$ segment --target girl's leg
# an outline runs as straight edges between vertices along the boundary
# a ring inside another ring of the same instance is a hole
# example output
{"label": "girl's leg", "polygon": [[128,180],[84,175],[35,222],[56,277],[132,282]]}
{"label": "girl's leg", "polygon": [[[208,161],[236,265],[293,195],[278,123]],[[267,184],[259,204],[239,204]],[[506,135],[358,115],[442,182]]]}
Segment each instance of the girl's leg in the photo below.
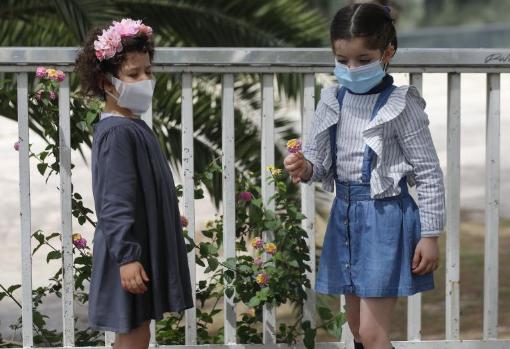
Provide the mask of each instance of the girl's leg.
{"label": "girl's leg", "polygon": [[150,321],[146,321],[141,325],[128,333],[124,334],[117,334],[116,337],[115,343],[113,347],[115,349],[147,349],[149,345],[150,337],[150,329],[149,327]]}
{"label": "girl's leg", "polygon": [[353,335],[355,342],[361,343],[361,339],[359,334],[360,320],[360,298],[354,295],[346,294],[345,297],[346,301],[346,305],[347,321],[350,329]]}
{"label": "girl's leg", "polygon": [[365,349],[388,349],[392,348],[391,342],[389,336],[391,318],[394,310],[397,298],[391,297],[393,298],[362,298],[360,302],[360,319],[359,334]]}

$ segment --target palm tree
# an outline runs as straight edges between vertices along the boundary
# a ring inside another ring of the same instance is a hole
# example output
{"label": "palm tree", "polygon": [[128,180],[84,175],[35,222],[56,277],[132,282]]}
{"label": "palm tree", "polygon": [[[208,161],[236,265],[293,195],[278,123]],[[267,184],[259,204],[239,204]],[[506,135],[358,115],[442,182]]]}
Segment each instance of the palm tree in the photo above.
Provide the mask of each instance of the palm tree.
{"label": "palm tree", "polygon": [[[149,0],[142,1],[134,0],[3,0],[0,9],[0,46],[79,46],[90,28],[98,24],[125,17],[140,18],[155,29],[157,46],[169,47],[319,47],[327,36],[325,20],[306,0]],[[202,171],[210,161],[218,156],[218,151],[221,147],[221,129],[216,126],[221,124],[220,96],[206,88],[220,83],[220,76],[211,74],[197,76],[194,90],[195,168],[197,172]],[[179,76],[161,73],[158,77],[153,109],[154,117],[154,129],[172,166],[178,167],[180,163],[180,87]],[[252,146],[259,138],[260,132],[253,120],[238,108],[235,112],[236,132],[236,153],[238,170],[259,171],[260,157],[257,146]],[[259,75],[244,74],[236,76],[236,99],[247,101],[252,112],[260,109],[260,94],[254,92],[253,86],[259,83]],[[16,120],[14,85],[8,82],[0,92],[0,115]],[[292,74],[278,74],[277,79],[279,88],[288,98],[295,99],[300,95],[300,77]],[[282,130],[281,138],[294,137],[289,118],[277,118],[276,128]],[[221,195],[221,178],[217,177],[209,190],[218,205]],[[41,129],[36,117],[31,117],[31,128],[42,135]],[[71,77],[71,88],[75,93],[79,87],[76,78]],[[281,161],[282,153],[276,148],[276,160]]]}

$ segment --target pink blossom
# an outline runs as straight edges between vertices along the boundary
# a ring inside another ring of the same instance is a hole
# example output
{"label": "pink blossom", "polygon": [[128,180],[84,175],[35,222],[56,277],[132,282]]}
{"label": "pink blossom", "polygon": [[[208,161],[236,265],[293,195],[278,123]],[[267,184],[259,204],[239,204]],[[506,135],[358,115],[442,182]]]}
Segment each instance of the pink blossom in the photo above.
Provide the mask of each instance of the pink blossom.
{"label": "pink blossom", "polygon": [[15,142],[14,145],[14,149],[17,151],[19,151],[21,141],[20,143],[20,140],[19,140]]}
{"label": "pink blossom", "polygon": [[49,94],[50,101],[51,100],[53,101],[57,99],[57,93],[55,91],[50,91]]}
{"label": "pink blossom", "polygon": [[262,258],[258,257],[254,259],[254,263],[257,267],[261,267],[262,266],[264,262],[263,262]]}
{"label": "pink blossom", "polygon": [[264,242],[260,237],[256,237],[252,239],[251,242],[252,247],[254,247],[256,249],[260,249],[264,247]]}
{"label": "pink blossom", "polygon": [[301,152],[301,149],[302,145],[300,140],[298,139],[292,139],[287,142],[287,147],[290,153],[297,153]]}
{"label": "pink blossom", "polygon": [[268,284],[269,280],[269,276],[265,273],[261,273],[256,276],[256,281],[259,285],[264,286]]}
{"label": "pink blossom", "polygon": [[36,72],[36,77],[40,78],[44,78],[46,75],[46,68],[41,66],[39,67],[37,67]]}
{"label": "pink blossom", "polygon": [[94,41],[94,48],[96,52],[96,57],[100,60],[112,58],[117,52],[121,52],[122,50],[121,36],[115,29],[112,25],[108,30],[103,30],[102,36],[98,36],[98,40]]}
{"label": "pink blossom", "polygon": [[244,191],[246,192],[243,192],[239,193],[238,198],[239,201],[249,202],[250,201],[253,199],[253,194],[250,192]]}
{"label": "pink blossom", "polygon": [[117,32],[121,37],[131,36],[135,36],[140,30],[142,20],[135,20],[128,18],[126,18],[121,20],[121,22],[114,21],[113,26]]}
{"label": "pink blossom", "polygon": [[79,249],[83,249],[87,247],[87,240],[80,235],[82,234],[76,233],[72,235],[72,238],[74,246]]}
{"label": "pink blossom", "polygon": [[57,81],[61,82],[62,81],[65,79],[65,73],[60,70],[57,70]]}

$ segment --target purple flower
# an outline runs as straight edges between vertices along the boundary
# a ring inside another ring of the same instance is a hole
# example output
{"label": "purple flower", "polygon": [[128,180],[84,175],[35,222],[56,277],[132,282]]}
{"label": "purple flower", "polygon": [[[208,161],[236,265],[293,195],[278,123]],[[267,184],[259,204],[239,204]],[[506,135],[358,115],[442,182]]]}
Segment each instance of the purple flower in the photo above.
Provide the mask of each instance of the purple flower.
{"label": "purple flower", "polygon": [[57,99],[57,93],[54,91],[50,91],[49,96],[50,100],[52,100],[53,101]]}
{"label": "purple flower", "polygon": [[59,70],[57,70],[57,81],[61,82],[62,81],[65,79],[65,73]]}
{"label": "purple flower", "polygon": [[249,202],[250,201],[253,199],[253,194],[250,192],[244,191],[246,192],[243,192],[239,193],[238,198],[239,201]]}
{"label": "purple flower", "polygon": [[83,249],[87,247],[87,240],[80,235],[82,234],[76,233],[72,235],[72,238],[74,246],[79,249]]}
{"label": "purple flower", "polygon": [[46,68],[41,66],[36,69],[36,76],[40,78],[42,78],[46,77]]}
{"label": "purple flower", "polygon": [[261,267],[262,266],[264,262],[263,262],[262,258],[258,257],[254,259],[254,263],[257,267]]}
{"label": "purple flower", "polygon": [[14,149],[17,151],[19,151],[20,146],[20,142],[19,140],[15,142],[14,145]]}

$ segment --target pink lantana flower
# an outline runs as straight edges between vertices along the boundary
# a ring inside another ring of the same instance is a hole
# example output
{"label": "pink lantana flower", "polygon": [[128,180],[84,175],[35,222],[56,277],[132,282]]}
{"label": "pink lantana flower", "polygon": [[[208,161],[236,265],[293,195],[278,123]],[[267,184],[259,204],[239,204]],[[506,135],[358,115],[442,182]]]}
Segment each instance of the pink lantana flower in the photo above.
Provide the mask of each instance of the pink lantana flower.
{"label": "pink lantana flower", "polygon": [[80,235],[82,234],[77,233],[72,235],[72,238],[74,246],[79,249],[83,249],[87,247],[87,240]]}
{"label": "pink lantana flower", "polygon": [[264,248],[265,252],[271,255],[275,255],[277,250],[277,246],[273,243],[266,243],[264,246]]}
{"label": "pink lantana flower", "polygon": [[287,142],[287,149],[288,149],[290,153],[297,153],[301,152],[301,149],[302,145],[300,140],[298,139],[292,139]]}
{"label": "pink lantana flower", "polygon": [[41,78],[42,78],[46,77],[46,68],[41,66],[39,67],[37,67],[36,72],[36,77]]}
{"label": "pink lantana flower", "polygon": [[57,70],[57,81],[62,82],[64,79],[65,81],[65,73],[63,71],[59,70]]}
{"label": "pink lantana flower", "polygon": [[240,192],[238,196],[238,200],[241,201],[248,202],[252,200],[253,198],[253,194],[251,192],[245,191],[244,192]]}
{"label": "pink lantana flower", "polygon": [[256,237],[252,239],[251,242],[252,247],[256,248],[254,249],[259,249],[263,248],[264,244],[264,242],[260,237]]}
{"label": "pink lantana flower", "polygon": [[265,273],[261,273],[256,276],[256,281],[259,285],[264,286],[268,284],[269,280],[269,276]]}

